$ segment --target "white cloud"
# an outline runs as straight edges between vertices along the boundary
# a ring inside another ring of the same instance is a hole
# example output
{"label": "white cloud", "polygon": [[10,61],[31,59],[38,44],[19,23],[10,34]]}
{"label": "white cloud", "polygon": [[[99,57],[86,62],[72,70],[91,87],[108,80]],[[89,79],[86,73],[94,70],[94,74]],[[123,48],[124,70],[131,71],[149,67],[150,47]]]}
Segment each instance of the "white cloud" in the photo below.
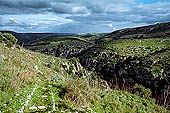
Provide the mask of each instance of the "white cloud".
{"label": "white cloud", "polygon": [[0,0],[0,30],[9,28],[15,31],[23,31],[30,32],[28,31],[41,32],[70,32],[109,32],[113,30],[129,27],[134,27],[142,25],[152,24],[156,22],[165,22],[170,21],[170,2],[159,2],[151,4],[137,4],[136,0]]}
{"label": "white cloud", "polygon": [[86,7],[82,6],[75,6],[77,7],[73,7],[72,10],[73,13],[78,13],[85,12],[87,10]]}
{"label": "white cloud", "polygon": [[120,4],[115,4],[117,5],[114,4],[110,4],[112,5],[108,5],[108,6],[105,10],[106,13],[117,13],[126,12],[130,10],[130,7],[126,5]]}
{"label": "white cloud", "polygon": [[73,22],[73,20],[68,19],[64,18],[68,16],[63,16],[62,14],[62,16],[51,14],[31,14],[25,15],[27,14],[24,14],[20,15],[2,15],[1,18],[1,22],[0,26],[1,26],[0,30],[3,30],[4,28],[8,30],[12,30],[16,31],[17,28],[17,31],[21,31],[19,30],[20,28],[22,32],[24,28],[26,32],[32,31],[34,30],[36,32],[40,32],[39,29],[44,28],[46,28],[47,33],[48,32],[50,28],[50,26],[56,26],[64,24],[67,24]]}
{"label": "white cloud", "polygon": [[108,27],[112,28],[113,26],[112,22],[111,24],[107,24]]}

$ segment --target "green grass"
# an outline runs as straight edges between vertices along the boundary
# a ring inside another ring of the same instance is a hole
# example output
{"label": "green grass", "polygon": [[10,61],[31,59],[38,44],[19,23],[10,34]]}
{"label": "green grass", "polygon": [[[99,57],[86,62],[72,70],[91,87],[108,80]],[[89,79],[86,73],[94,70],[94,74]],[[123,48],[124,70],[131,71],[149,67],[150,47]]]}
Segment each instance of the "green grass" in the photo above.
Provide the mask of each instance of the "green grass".
{"label": "green grass", "polygon": [[1,102],[0,105],[0,111],[7,113],[5,112],[11,112],[9,113],[15,112],[20,109],[23,105],[23,102],[25,102],[27,97],[30,92],[31,94],[32,88],[31,86],[27,86],[26,88],[22,88],[22,89],[15,91],[17,92],[12,91],[14,92],[10,91],[0,91],[0,97],[1,95],[0,102]]}
{"label": "green grass", "polygon": [[127,39],[125,40],[120,40],[110,41],[103,44],[102,43],[102,47],[105,47],[111,49],[115,52],[119,54],[119,55],[126,56],[136,56],[138,57],[147,56],[147,55],[156,51],[158,51],[162,49],[169,48],[170,46],[170,39],[140,39],[142,40],[136,39],[137,40],[133,39]]}
{"label": "green grass", "polygon": [[114,113],[125,113],[123,112],[130,113],[137,113],[135,112],[144,113],[153,113],[161,111],[163,111],[163,108],[159,108],[155,107],[158,106],[151,100],[147,100],[139,97],[135,95],[133,95],[125,91],[119,91],[115,90],[110,92],[105,93],[101,92],[100,95],[104,98],[102,98],[97,101],[92,105],[91,104],[92,110],[93,108],[95,112],[99,112],[103,113],[111,111]]}
{"label": "green grass", "polygon": [[78,37],[71,36],[67,36],[59,37],[52,36],[54,37],[50,37],[38,40],[31,43],[31,45],[41,45],[49,43],[57,43],[62,42],[65,41],[63,42],[72,41],[80,41],[78,42],[90,43],[86,40]]}
{"label": "green grass", "polygon": [[[90,72],[82,68],[79,62],[76,58],[70,59],[65,59],[57,58],[39,53],[29,51],[22,48],[13,48],[15,49],[5,47],[1,42],[0,44],[0,81],[0,111],[4,113],[8,112],[13,113],[21,109],[24,105],[29,96],[32,92],[32,95],[28,103],[24,108],[24,112],[46,112],[54,110],[53,103],[53,98],[55,102],[55,112],[62,112],[60,111],[69,112],[76,112],[74,111],[83,112],[94,112],[107,113],[115,111],[116,112],[151,112],[170,112],[165,110],[165,108],[159,106],[154,103],[154,101],[145,99],[135,95],[129,93],[125,91],[121,91],[108,89],[107,83],[96,76],[95,72]],[[45,106],[45,109],[29,109],[33,106]],[[78,77],[78,74],[80,75],[83,77]],[[76,76],[75,72],[78,73]],[[52,94],[54,95],[52,99]],[[35,91],[33,92],[34,87]],[[46,96],[48,97],[41,97]]]}

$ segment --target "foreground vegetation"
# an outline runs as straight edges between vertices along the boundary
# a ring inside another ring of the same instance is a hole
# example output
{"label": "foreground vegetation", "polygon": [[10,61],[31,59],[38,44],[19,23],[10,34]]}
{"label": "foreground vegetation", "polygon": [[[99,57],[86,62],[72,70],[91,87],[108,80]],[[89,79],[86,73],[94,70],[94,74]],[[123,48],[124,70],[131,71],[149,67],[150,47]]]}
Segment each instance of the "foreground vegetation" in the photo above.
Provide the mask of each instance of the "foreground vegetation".
{"label": "foreground vegetation", "polygon": [[136,113],[137,112],[143,113],[148,112],[148,113],[157,112],[162,112],[166,113],[170,112],[163,107],[156,105],[154,99],[142,97],[136,93],[137,94],[132,94],[126,91],[114,90],[109,87],[105,81],[100,79],[96,74],[96,73],[85,70],[80,64],[78,59],[74,58],[68,59],[61,58],[57,58],[52,56],[48,56],[43,54],[29,51],[19,46],[13,45],[12,47],[8,47],[3,41],[0,45],[0,108],[0,112],[4,113],[9,112],[13,113],[16,112],[74,112],[87,112],[91,113],[96,112],[104,113],[117,112],[117,113],[122,112]]}

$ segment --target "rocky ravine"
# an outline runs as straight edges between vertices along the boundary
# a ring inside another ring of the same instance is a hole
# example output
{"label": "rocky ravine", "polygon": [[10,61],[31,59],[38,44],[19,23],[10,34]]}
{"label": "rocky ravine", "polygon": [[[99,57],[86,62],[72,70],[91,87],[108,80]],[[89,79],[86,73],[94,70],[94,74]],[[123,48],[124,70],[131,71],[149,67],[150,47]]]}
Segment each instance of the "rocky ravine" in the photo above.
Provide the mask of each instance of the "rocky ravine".
{"label": "rocky ravine", "polygon": [[[161,95],[163,95],[170,85],[170,64],[168,64],[165,60],[169,61],[170,59],[169,57],[164,54],[170,54],[170,50],[168,49],[153,53],[152,54],[145,57],[137,58],[139,57],[125,56],[121,56],[117,54],[109,52],[109,50],[104,52],[102,48],[92,48],[80,54],[79,57],[80,61],[82,65],[90,70],[96,71],[98,74],[100,76],[108,82],[113,89],[115,85],[119,85],[120,88],[124,86],[126,83],[126,86],[132,85],[132,86],[136,83],[141,84],[146,87],[151,89],[153,94],[152,97],[157,98]],[[160,66],[160,70],[154,68],[158,65]],[[152,57],[151,56],[156,58],[154,59],[150,58]],[[169,98],[170,100],[170,95]]]}

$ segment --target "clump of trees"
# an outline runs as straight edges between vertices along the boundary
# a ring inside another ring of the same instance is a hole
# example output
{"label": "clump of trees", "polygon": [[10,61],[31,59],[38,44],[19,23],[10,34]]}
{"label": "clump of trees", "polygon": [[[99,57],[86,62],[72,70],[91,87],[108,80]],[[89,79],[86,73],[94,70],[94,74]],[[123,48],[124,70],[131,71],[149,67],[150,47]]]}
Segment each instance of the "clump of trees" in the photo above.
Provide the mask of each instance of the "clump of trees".
{"label": "clump of trees", "polygon": [[7,47],[11,47],[15,46],[18,40],[11,34],[7,33],[0,33],[0,43],[4,43]]}

